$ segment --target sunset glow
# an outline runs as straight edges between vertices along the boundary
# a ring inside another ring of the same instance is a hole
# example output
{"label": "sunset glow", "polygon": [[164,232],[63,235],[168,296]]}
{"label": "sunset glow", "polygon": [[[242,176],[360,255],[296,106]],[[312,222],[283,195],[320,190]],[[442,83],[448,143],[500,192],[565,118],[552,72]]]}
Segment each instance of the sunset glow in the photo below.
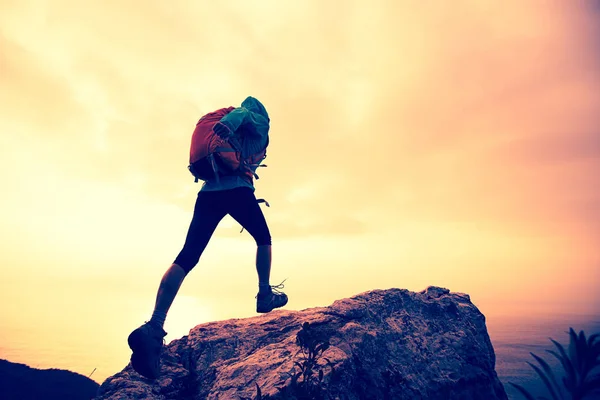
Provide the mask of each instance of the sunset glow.
{"label": "sunset glow", "polygon": [[[263,209],[273,236],[272,283],[285,281],[289,310],[318,306],[371,289],[395,287],[418,291],[432,284],[467,293],[488,318],[509,313],[600,312],[600,8],[597,1],[465,1],[454,2],[386,1],[337,3],[317,1],[181,1],[177,2],[0,0],[0,180],[2,184],[0,241],[0,357],[43,367],[65,367],[86,375],[99,365],[96,380],[115,373],[128,362],[127,334],[151,315],[159,279],[181,249],[199,186],[186,169],[192,129],[199,116],[218,108],[238,105],[249,94],[263,101],[271,117],[271,140],[265,167],[256,183],[256,196],[267,199],[272,207]],[[229,217],[219,227],[200,262],[185,281],[165,326],[171,341],[203,321],[253,316],[257,281],[254,265],[255,242]],[[60,360],[43,360],[43,350],[60,345],[81,346],[81,365],[60,365]],[[39,329],[39,341],[21,349],[19,336]]]}

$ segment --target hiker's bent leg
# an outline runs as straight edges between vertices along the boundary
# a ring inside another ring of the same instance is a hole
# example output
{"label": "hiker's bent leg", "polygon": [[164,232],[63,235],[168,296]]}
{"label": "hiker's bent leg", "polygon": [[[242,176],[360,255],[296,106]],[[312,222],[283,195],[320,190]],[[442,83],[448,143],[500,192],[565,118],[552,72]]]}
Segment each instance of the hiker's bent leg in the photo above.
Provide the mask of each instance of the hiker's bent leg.
{"label": "hiker's bent leg", "polygon": [[198,262],[202,253],[207,245],[218,224],[226,213],[220,204],[219,193],[215,192],[200,192],[196,201],[193,217],[186,237],[185,244],[173,263],[167,270],[163,276],[158,290],[152,320],[162,326],[167,313],[172,304],[181,285],[185,277],[194,267]]}
{"label": "hiker's bent leg", "polygon": [[179,266],[184,270],[186,275],[195,267],[220,221],[223,219],[227,212],[222,201],[222,192],[213,191],[199,192],[195,205],[193,217],[189,227],[184,246],[176,258],[173,263]]}
{"label": "hiker's bent leg", "polygon": [[253,237],[257,245],[256,262],[256,267],[259,280],[259,288],[269,288],[272,255],[271,242],[271,237],[269,229],[263,213],[252,191],[248,188],[240,188],[236,190],[236,201],[229,206],[228,211],[231,216]]}

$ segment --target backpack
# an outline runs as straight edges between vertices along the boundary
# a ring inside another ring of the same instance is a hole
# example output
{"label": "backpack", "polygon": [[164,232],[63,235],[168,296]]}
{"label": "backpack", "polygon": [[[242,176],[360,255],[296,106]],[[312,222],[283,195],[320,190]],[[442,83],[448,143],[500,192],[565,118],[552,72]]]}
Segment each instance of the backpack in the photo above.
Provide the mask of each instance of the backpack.
{"label": "backpack", "polygon": [[195,182],[215,179],[218,183],[220,176],[231,175],[241,175],[250,179],[259,178],[255,171],[257,167],[267,167],[259,164],[266,157],[266,147],[261,152],[242,158],[241,142],[243,138],[238,132],[228,137],[219,136],[212,128],[226,115],[236,107],[226,107],[204,115],[197,123],[192,136],[190,150],[190,156],[188,169],[195,178]]}

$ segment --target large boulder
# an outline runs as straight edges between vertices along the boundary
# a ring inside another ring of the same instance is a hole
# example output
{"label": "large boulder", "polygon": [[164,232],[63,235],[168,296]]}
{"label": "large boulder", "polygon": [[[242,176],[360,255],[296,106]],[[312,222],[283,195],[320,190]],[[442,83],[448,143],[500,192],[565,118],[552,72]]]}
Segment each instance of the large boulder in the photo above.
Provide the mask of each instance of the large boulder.
{"label": "large boulder", "polygon": [[263,399],[319,398],[352,400],[367,399],[394,399],[485,400],[508,399],[495,371],[495,354],[486,328],[484,315],[474,306],[467,294],[453,293],[444,288],[431,287],[419,293],[399,289],[375,290],[337,301],[330,306],[296,311],[281,310],[250,318],[228,320],[201,324],[192,329],[188,335],[173,341],[163,349],[161,378],[151,382],[137,374],[129,367],[109,378],[100,386],[97,399],[255,399],[259,389]]}

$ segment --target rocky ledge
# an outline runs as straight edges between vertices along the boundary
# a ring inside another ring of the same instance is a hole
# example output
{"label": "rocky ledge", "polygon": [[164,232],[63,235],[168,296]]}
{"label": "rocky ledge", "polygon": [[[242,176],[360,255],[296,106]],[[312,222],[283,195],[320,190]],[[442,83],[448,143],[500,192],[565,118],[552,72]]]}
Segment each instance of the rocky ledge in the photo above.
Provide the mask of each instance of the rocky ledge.
{"label": "rocky ledge", "polygon": [[337,301],[329,306],[296,311],[281,310],[250,318],[228,320],[201,324],[192,329],[188,335],[171,342],[163,349],[161,377],[152,382],[136,374],[129,365],[103,383],[99,389],[97,399],[318,399],[362,400],[367,399],[394,399],[485,400],[508,399],[495,371],[495,355],[485,324],[485,318],[466,294],[452,293],[447,289],[431,287],[419,292],[397,289],[375,290]]}

